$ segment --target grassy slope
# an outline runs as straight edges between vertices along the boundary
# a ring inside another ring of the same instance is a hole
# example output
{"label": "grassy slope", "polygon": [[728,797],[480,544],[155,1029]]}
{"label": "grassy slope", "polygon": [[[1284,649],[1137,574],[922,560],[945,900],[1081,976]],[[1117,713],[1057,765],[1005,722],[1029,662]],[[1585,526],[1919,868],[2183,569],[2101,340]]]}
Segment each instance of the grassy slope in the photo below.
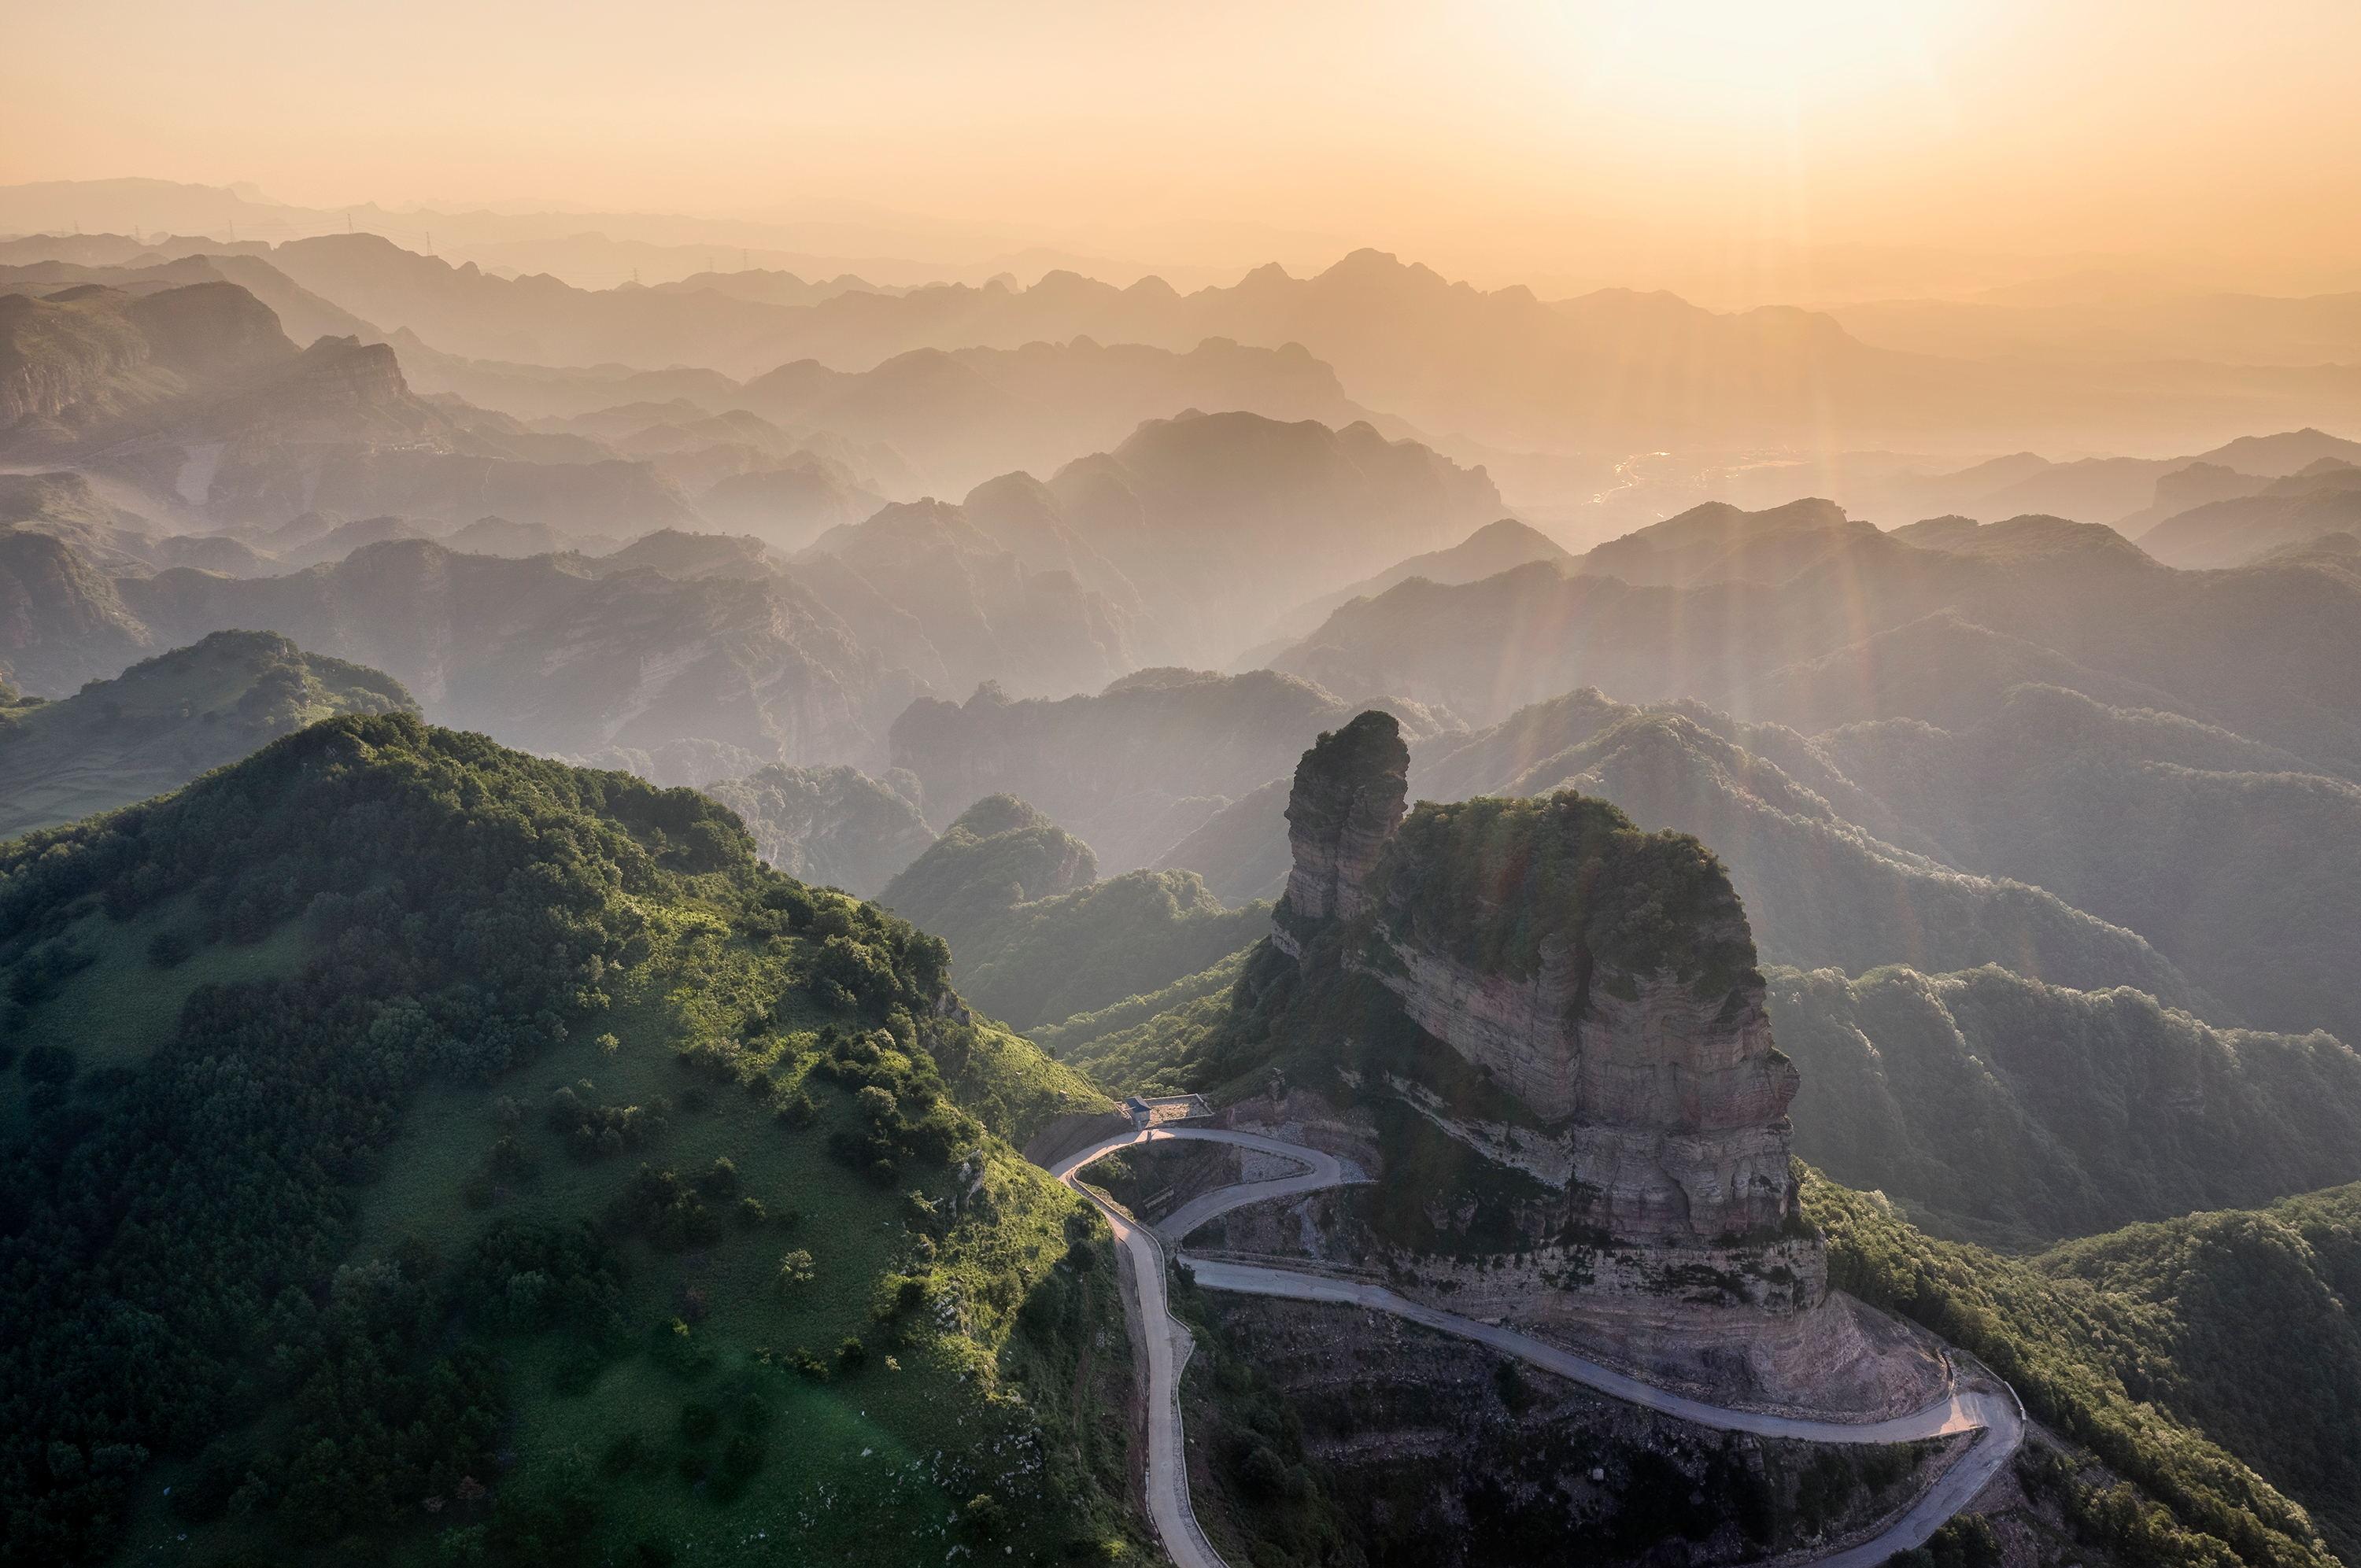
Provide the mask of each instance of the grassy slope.
{"label": "grassy slope", "polygon": [[[258,943],[203,945],[189,960],[161,971],[148,960],[149,943],[161,932],[189,930],[197,921],[193,900],[183,894],[120,922],[93,910],[79,916],[67,929],[66,942],[93,959],[88,967],[64,978],[52,994],[12,1014],[5,1035],[11,1042],[41,1043],[71,1050],[80,1069],[135,1069],[175,1031],[183,1004],[199,986],[286,977],[299,968],[306,948],[301,930],[291,924],[278,927]],[[23,1135],[27,1124],[23,1095],[11,1093],[0,1098],[0,1141]]]}
{"label": "grassy slope", "polygon": [[[443,1247],[498,1216],[558,1221],[602,1212],[643,1162],[688,1173],[726,1157],[774,1219],[682,1255],[630,1242],[629,1311],[650,1323],[680,1318],[697,1291],[706,1314],[688,1337],[713,1357],[709,1371],[686,1378],[641,1355],[604,1369],[586,1390],[561,1392],[564,1346],[527,1346],[519,1382],[517,1450],[527,1473],[640,1431],[668,1460],[700,1449],[679,1439],[679,1411],[751,1390],[772,1407],[771,1462],[741,1498],[720,1509],[672,1469],[639,1470],[609,1482],[615,1539],[665,1542],[696,1563],[775,1562],[784,1542],[823,1562],[926,1562],[972,1536],[947,1523],[981,1490],[1044,1514],[1038,1540],[1012,1530],[1018,1560],[1054,1558],[1069,1527],[1027,1466],[1046,1433],[1060,1446],[1060,1482],[1082,1494],[1123,1461],[1121,1326],[1113,1270],[1098,1253],[1070,1277],[1073,1317],[1113,1347],[1092,1354],[1117,1373],[1115,1399],[1094,1408],[1071,1396],[1099,1382],[1067,1346],[1044,1347],[1013,1329],[1031,1288],[1060,1269],[1076,1212],[1068,1194],[995,1140],[981,1163],[990,1219],[952,1228],[933,1260],[933,1278],[974,1312],[968,1333],[936,1337],[862,1369],[818,1383],[785,1369],[797,1349],[829,1357],[847,1336],[881,1337],[870,1313],[884,1277],[916,1268],[906,1192],[940,1206],[965,1183],[956,1169],[884,1188],[829,1157],[829,1133],[854,1123],[849,1093],[814,1072],[810,1054],[772,1058],[772,1080],[812,1093],[821,1111],[809,1127],[783,1128],[767,1102],[676,1066],[670,1047],[700,1032],[703,994],[658,965],[566,1046],[493,1087],[436,1088],[422,1097],[360,1212],[361,1252],[387,1249],[425,1217],[464,1215],[463,1188],[501,1133],[495,1108],[503,1096],[535,1105],[560,1086],[603,1104],[672,1104],[666,1131],[644,1149],[584,1165],[533,1115],[516,1131],[539,1168],[482,1217],[423,1229]],[[1003,1033],[999,1051],[983,1050],[962,1102],[1020,1139],[1041,1116],[1104,1101]],[[788,1291],[776,1279],[780,1257],[790,1249],[812,1255],[813,1280]],[[1125,1521],[1102,1517],[1093,1539],[1125,1540]],[[830,1014],[810,1007],[795,1021],[817,1028]]]}
{"label": "grassy slope", "polygon": [[[809,935],[763,938],[738,927],[743,898],[791,883],[754,866],[741,839],[721,872],[630,894],[644,936],[559,1043],[492,1078],[430,1077],[348,1184],[347,1262],[405,1255],[422,1239],[446,1274],[497,1224],[598,1222],[644,1164],[694,1177],[725,1156],[768,1216],[675,1251],[610,1231],[627,1338],[592,1352],[565,1332],[506,1332],[463,1310],[445,1332],[489,1337],[502,1364],[503,1457],[483,1502],[447,1497],[332,1541],[290,1532],[278,1512],[230,1510],[196,1523],[163,1500],[224,1456],[266,1456],[290,1428],[291,1408],[273,1401],[207,1448],[164,1455],[135,1486],[122,1562],[467,1560],[512,1500],[595,1496],[594,1551],[615,1561],[774,1561],[782,1549],[830,1563],[937,1563],[955,1544],[1013,1562],[1133,1557],[1145,1541],[1124,1499],[1129,1369],[1109,1245],[1089,1212],[1005,1144],[1061,1112],[1104,1104],[1077,1076],[1005,1031],[945,1016],[920,1025],[956,1099],[991,1129],[951,1166],[908,1160],[888,1183],[830,1156],[830,1138],[871,1126],[851,1088],[827,1076],[821,1030],[869,1027],[847,997],[810,982],[819,937],[845,903],[822,893]],[[0,958],[68,947],[93,959],[7,1020],[11,1046],[67,1042],[91,1065],[141,1071],[143,1051],[170,1038],[181,998],[203,981],[281,977],[328,957],[303,919],[279,923],[258,943],[209,939],[185,894],[118,921],[88,907],[46,921],[44,940]],[[576,1157],[544,1113],[559,1085],[590,1103],[660,1111],[664,1126],[635,1147],[587,1162]],[[764,1462],[738,1496],[722,1500],[718,1457],[742,1432],[761,1446]],[[156,929],[193,927],[197,950],[173,970],[150,969],[145,950]],[[491,794],[565,783],[567,771],[504,754],[514,773],[483,781]],[[868,1342],[866,1363],[816,1378],[792,1369],[800,1348],[825,1365],[848,1335]],[[104,1115],[116,1084],[87,1071],[66,1095],[71,1113]],[[880,1321],[892,1277],[925,1277],[916,1305]],[[16,1069],[0,1080],[9,1124],[21,1127],[31,1084]],[[810,1254],[810,1281],[783,1288],[779,1260],[790,1250]],[[375,734],[388,751],[438,742],[414,727]],[[174,802],[125,815],[160,837]],[[812,1103],[801,1125],[777,1113],[801,1090]],[[721,1412],[717,1431],[698,1435],[695,1406]],[[618,1443],[634,1433],[642,1453],[618,1470]],[[506,1137],[517,1147],[499,1167],[490,1153]]]}

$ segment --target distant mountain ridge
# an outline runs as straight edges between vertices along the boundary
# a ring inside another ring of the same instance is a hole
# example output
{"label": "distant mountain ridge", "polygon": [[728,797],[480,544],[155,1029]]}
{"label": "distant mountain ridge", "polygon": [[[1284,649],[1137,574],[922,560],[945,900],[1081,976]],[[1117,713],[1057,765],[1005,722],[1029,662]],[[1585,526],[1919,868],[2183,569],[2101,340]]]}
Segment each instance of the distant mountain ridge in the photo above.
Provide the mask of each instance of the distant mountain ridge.
{"label": "distant mountain ridge", "polygon": [[2136,537],[2143,549],[2170,565],[2195,568],[2236,566],[2259,561],[2276,550],[2301,545],[2325,535],[2349,531],[2361,521],[2361,466],[2333,463],[2311,466],[2242,495],[2225,497],[2173,513]]}
{"label": "distant mountain ridge", "polygon": [[2120,524],[2136,535],[2177,510],[2233,495],[2256,493],[2270,482],[2323,462],[2361,463],[2361,444],[2309,426],[2264,436],[2244,436],[2178,458],[2089,457],[2056,462],[2027,450],[1947,472],[1910,469],[1842,491],[1841,499],[1888,525],[1939,513],[1961,513],[1988,520],[2026,513],[2062,515],[2084,521]]}
{"label": "distant mountain ridge", "polygon": [[600,573],[577,556],[516,560],[457,554],[428,540],[394,540],[292,576],[236,581],[181,568],[140,577],[102,578],[60,542],[38,533],[0,533],[0,609],[10,610],[6,663],[14,677],[36,692],[68,692],[87,679],[110,677],[143,652],[232,627],[269,626],[306,647],[388,671],[435,715],[546,752],[576,753],[693,737],[729,742],[766,760],[880,760],[884,729],[917,689],[807,590],[783,575],[672,578],[650,569]]}
{"label": "distant mountain ridge", "polygon": [[[2154,561],[2112,531],[2050,519],[2021,519],[1926,543],[1831,520],[1794,574],[1773,581],[1710,581],[1686,587],[1633,585],[1616,576],[1532,565],[1459,587],[1411,581],[1337,610],[1320,630],[1268,663],[1345,696],[1380,694],[1444,707],[1468,723],[1493,723],[1519,707],[1588,684],[1630,702],[1691,696],[1741,718],[1785,722],[1810,732],[1871,718],[1923,717],[1946,724],[1967,708],[1992,712],[2008,685],[2029,677],[2080,688],[2078,671],[2113,689],[2091,694],[2111,702],[2140,690],[2141,700],[2281,748],[2320,772],[2361,778],[2361,710],[2349,674],[2361,663],[2361,595],[2349,575],[2314,562],[2279,562],[2226,572],[2180,572]],[[1742,514],[1768,525],[1774,513]]]}
{"label": "distant mountain ridge", "polygon": [[183,516],[203,524],[276,522],[310,510],[434,516],[459,523],[495,510],[525,521],[546,519],[584,532],[603,525],[660,525],[689,517],[685,499],[642,466],[618,461],[543,463],[525,455],[492,416],[466,417],[415,396],[389,345],[325,336],[299,351],[269,308],[235,283],[204,282],[139,295],[87,284],[47,297],[0,295],[0,459],[56,468],[84,467],[137,488],[159,517]]}
{"label": "distant mountain ridge", "polygon": [[[917,702],[895,720],[890,738],[894,762],[921,779],[930,811],[956,810],[958,802],[994,793],[1019,795],[1072,833],[1088,836],[1103,867],[1120,872],[1141,867],[1235,800],[1281,776],[1308,742],[1356,711],[1324,689],[1267,671],[1231,676],[1179,668],[1134,672],[1096,695],[1055,701],[1014,701],[998,690],[982,690],[963,703]],[[1410,734],[1429,736],[1442,728],[1434,717],[1409,705],[1396,705]]]}
{"label": "distant mountain ridge", "polygon": [[134,665],[114,680],[95,683],[58,702],[0,711],[0,839],[93,815],[175,790],[203,773],[240,760],[281,735],[332,716],[417,712],[417,705],[398,682],[372,669],[305,652],[282,636],[226,630]]}
{"label": "distant mountain ridge", "polygon": [[1274,628],[1275,636],[1288,641],[1309,633],[1338,606],[1356,598],[1370,597],[1412,576],[1443,583],[1471,582],[1532,561],[1550,561],[1570,565],[1576,558],[1546,535],[1513,518],[1503,518],[1480,527],[1455,545],[1411,557],[1381,572],[1309,600],[1289,611]]}

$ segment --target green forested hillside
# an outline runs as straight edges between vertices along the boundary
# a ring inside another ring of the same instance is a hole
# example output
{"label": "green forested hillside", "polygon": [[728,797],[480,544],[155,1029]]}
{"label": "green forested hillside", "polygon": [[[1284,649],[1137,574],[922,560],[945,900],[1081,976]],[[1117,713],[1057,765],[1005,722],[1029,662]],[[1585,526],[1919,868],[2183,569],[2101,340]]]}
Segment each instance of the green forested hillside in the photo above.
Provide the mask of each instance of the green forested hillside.
{"label": "green forested hillside", "polygon": [[1852,779],[1938,845],[1947,861],[1971,872],[2030,881],[2093,915],[2138,932],[2175,966],[2251,1023],[2278,1029],[2327,1028],[2348,1039],[2361,1036],[2361,999],[2349,981],[2361,968],[2361,785],[2305,769],[2289,753],[2173,714],[2105,706],[2067,690],[2030,685],[2012,689],[1996,716],[1952,732],[1906,719],[1856,726],[1819,738],[1818,747]]}
{"label": "green forested hillside", "polygon": [[2250,1212],[2209,1214],[2131,1229],[2024,1260],[1923,1235],[1876,1194],[1853,1191],[1806,1171],[1806,1212],[1828,1235],[1832,1282],[1935,1329],[2008,1377],[2037,1420],[2092,1451],[2121,1481],[2033,1456],[2030,1486],[2056,1498],[2080,1538],[2126,1563],[2326,1565],[2360,1557],[2354,1457],[2361,1446],[2361,1341],[2351,1321],[2361,1290],[2361,1188],[2347,1187]]}
{"label": "green forested hillside", "polygon": [[2325,1033],[2299,1036],[2217,1028],[2134,991],[2077,992],[1992,967],[1936,977],[1896,967],[1850,979],[1836,971],[1772,970],[1769,1005],[1778,1041],[1803,1071],[1793,1112],[1796,1153],[1849,1186],[1888,1191],[1929,1227],[2006,1245],[2032,1245],[2206,1208],[2252,1204],[2361,1178],[2361,1056]]}
{"label": "green forested hillside", "polygon": [[1031,1038],[1060,1059],[1074,1067],[1113,1093],[1180,1093],[1187,1084],[1191,1044],[1227,1014],[1234,988],[1259,943],[1235,951],[1205,970],[1181,978],[1159,990],[1028,1031]]}
{"label": "green forested hillside", "polygon": [[0,839],[93,815],[178,788],[200,773],[243,757],[273,739],[320,719],[347,713],[416,712],[416,705],[398,681],[364,666],[305,652],[274,633],[230,631],[137,663],[111,681],[93,683],[64,700],[0,710]]}
{"label": "green forested hillside", "polygon": [[2331,1544],[2347,1563],[2361,1560],[2361,1186],[2347,1186],[2285,1200],[2260,1211],[2199,1213],[2062,1246],[2038,1260],[2052,1277],[2086,1282],[2112,1298],[2130,1302],[2141,1314],[2142,1397],[2185,1414],[2309,1506]]}
{"label": "green forested hillside", "polygon": [[757,852],[766,862],[803,880],[872,897],[932,844],[934,837],[913,801],[895,785],[908,775],[880,781],[849,767],[794,768],[774,763],[742,777],[720,779],[703,786],[703,792],[735,811],[753,836]]}
{"label": "green forested hillside", "polygon": [[1009,1562],[1126,1557],[1143,1541],[1125,1502],[1123,1395],[1130,1387],[1109,1250],[1088,1211],[1007,1148],[1049,1116],[1105,1103],[1066,1069],[949,1003],[943,945],[877,910],[762,869],[733,818],[693,793],[564,767],[392,715],[316,724],[174,795],[0,849],[1,1084],[0,1562],[540,1563],[778,1561],[938,1563],[959,1547]]}
{"label": "green forested hillside", "polygon": [[1169,985],[1259,938],[1268,929],[1268,905],[1225,910],[1191,872],[1131,872],[1049,900],[1012,907],[1006,927],[968,948],[972,959],[954,948],[954,972],[963,990],[971,987],[979,1005],[1022,1025],[1056,1022]]}
{"label": "green forested hillside", "polygon": [[1050,1025],[1158,991],[1256,941],[1269,927],[1268,905],[1225,909],[1194,872],[1137,871],[1100,883],[1090,848],[1023,802],[1003,795],[979,801],[881,894],[881,903],[950,942],[955,981],[963,995],[988,1013],[1024,1029]]}
{"label": "green forested hillside", "polygon": [[912,922],[951,943],[956,952],[998,925],[1009,906],[1062,894],[1090,884],[1097,876],[1097,861],[1090,847],[1025,802],[1005,794],[980,798],[958,817],[939,839],[885,886],[879,902]]}

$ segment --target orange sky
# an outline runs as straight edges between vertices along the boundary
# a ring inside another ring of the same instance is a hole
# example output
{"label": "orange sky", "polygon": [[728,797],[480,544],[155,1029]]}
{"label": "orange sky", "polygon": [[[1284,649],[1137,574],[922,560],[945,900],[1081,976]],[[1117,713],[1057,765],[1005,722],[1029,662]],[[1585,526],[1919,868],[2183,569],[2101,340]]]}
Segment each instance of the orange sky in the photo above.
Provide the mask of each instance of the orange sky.
{"label": "orange sky", "polygon": [[282,201],[563,203],[594,209],[778,216],[879,209],[968,233],[1213,266],[1375,244],[1491,285],[1520,280],[1687,286],[1715,273],[1807,294],[1789,258],[1802,247],[1866,243],[2050,254],[2206,252],[2237,282],[2297,287],[2361,252],[2361,96],[2350,89],[2361,11],[2351,0],[1980,0],[1382,4],[1058,4],[829,5],[672,4],[119,0],[106,7],[20,6],[0,67],[0,183],[137,174],[212,183],[251,180]]}

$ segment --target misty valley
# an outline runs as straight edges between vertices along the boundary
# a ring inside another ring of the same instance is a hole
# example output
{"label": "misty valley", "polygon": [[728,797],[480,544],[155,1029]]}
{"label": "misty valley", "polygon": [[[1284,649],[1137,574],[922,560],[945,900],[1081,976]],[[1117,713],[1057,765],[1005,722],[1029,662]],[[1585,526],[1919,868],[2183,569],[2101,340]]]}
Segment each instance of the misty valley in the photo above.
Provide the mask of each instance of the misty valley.
{"label": "misty valley", "polygon": [[[1378,97],[1368,59],[1304,23],[1102,16],[1059,38],[930,7],[890,43],[878,18],[799,16],[796,40],[909,125],[809,138],[849,98],[762,110],[745,67],[648,38],[645,71],[595,28],[541,60],[550,104],[678,78],[825,172],[758,211],[653,131],[645,170],[594,129],[533,200],[327,202],[378,171],[348,115],[265,93],[190,137],[8,155],[0,194],[0,1567],[1100,1563],[1212,1568],[2361,1568],[2361,276],[2326,227],[2241,239],[2219,170],[2136,194],[2212,205],[2219,243],[1960,234],[1896,200],[1890,244],[1764,228],[1747,269],[1625,185],[1584,175],[1598,232],[1478,244],[1527,208],[1504,156],[1435,133],[1450,202],[1404,152],[1380,189],[1249,83],[1333,47],[1337,137]],[[1710,3],[1698,33],[1631,7],[1569,94],[1650,169],[1686,144],[1786,136],[1816,170],[1869,152],[1813,138],[1910,74],[1989,85],[1973,24],[1815,1],[1777,24]],[[1350,18],[1433,71],[1400,110],[1509,136],[1513,57],[1555,36],[1485,5],[1453,23],[1492,63],[1444,49],[1433,17]],[[1291,215],[1226,139],[1243,126],[1338,178]],[[480,69],[391,46],[356,79],[464,96]],[[481,104],[452,110],[488,159],[537,143]],[[1038,126],[1097,105],[1107,145],[1044,151]],[[204,160],[289,187],[107,176]],[[1199,139],[1240,181],[1213,195],[1166,154]],[[965,66],[991,60],[1029,108],[983,107]],[[1131,203],[1071,182],[1128,149]],[[1646,111],[1617,105],[1639,59],[1670,60]],[[384,155],[459,181],[418,127]],[[2059,157],[2110,148],[2097,95]],[[1119,58],[1139,71],[1136,114],[1093,80]],[[1927,183],[1995,214],[1970,165]],[[27,74],[68,73],[42,18]],[[2319,158],[2323,207],[2361,164]],[[295,159],[307,115],[335,179]],[[782,60],[785,23],[733,18]],[[1181,108],[1168,71],[1223,84]]]}

